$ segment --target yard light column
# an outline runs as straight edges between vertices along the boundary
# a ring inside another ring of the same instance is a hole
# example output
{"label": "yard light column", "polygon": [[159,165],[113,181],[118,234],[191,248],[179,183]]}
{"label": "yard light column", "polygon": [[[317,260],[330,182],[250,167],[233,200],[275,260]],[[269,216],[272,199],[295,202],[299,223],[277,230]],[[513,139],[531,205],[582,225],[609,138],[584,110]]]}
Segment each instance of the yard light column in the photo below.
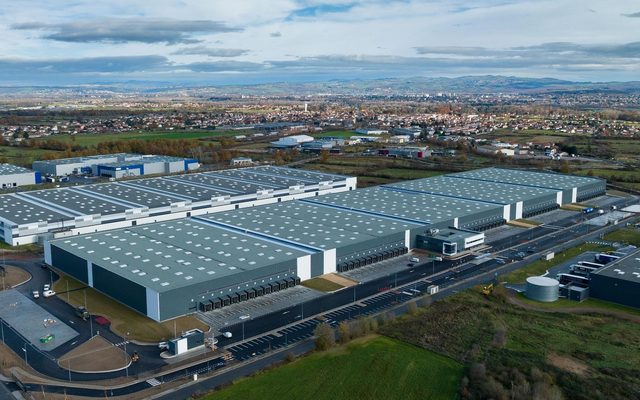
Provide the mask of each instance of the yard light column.
{"label": "yard light column", "polygon": [[129,333],[130,332],[126,332],[125,343],[124,341],[125,359],[125,365],[126,365],[125,369],[126,373],[126,377],[128,377],[129,355],[128,357],[127,348],[127,344]]}
{"label": "yard light column", "polygon": [[94,336],[93,331],[92,319],[92,315],[89,313],[90,329],[91,339]]}

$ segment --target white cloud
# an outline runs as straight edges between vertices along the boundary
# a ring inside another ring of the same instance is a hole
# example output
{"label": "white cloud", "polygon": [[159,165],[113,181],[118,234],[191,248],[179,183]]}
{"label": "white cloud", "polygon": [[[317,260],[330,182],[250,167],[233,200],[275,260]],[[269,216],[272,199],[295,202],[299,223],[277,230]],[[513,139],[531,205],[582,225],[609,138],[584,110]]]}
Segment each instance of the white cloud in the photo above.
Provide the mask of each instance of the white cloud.
{"label": "white cloud", "polygon": [[[536,76],[542,75],[606,80],[614,69],[618,79],[626,72],[630,80],[637,72],[630,44],[637,41],[640,19],[628,17],[638,13],[637,2],[628,0],[605,3],[599,0],[436,0],[430,1],[408,0],[395,1],[375,0],[356,1],[332,0],[247,0],[234,2],[219,0],[112,0],[101,2],[85,0],[28,0],[19,2],[6,2],[0,12],[0,59],[18,58],[35,60],[76,59],[100,57],[131,57],[141,55],[154,55],[165,57],[170,65],[195,65],[201,72],[236,66],[240,74],[279,74],[303,63],[310,72],[315,67],[318,74],[340,74],[339,67],[348,69],[350,61],[355,68],[363,68],[366,63],[380,75],[395,76],[409,73],[438,75],[514,72]],[[608,54],[599,54],[592,63],[577,63],[545,44],[567,42],[581,53],[598,49],[623,49],[628,52],[625,59]],[[537,51],[537,57],[549,57],[548,61],[533,59],[528,68],[524,63],[508,62],[502,69],[486,60],[478,62],[483,56],[507,62],[517,47],[525,58]],[[213,21],[232,31],[211,25],[197,32],[188,28],[190,21]],[[127,31],[104,22],[125,20],[134,23]],[[343,60],[342,65],[326,69],[327,56]],[[234,63],[212,64],[211,57],[233,57]],[[10,29],[18,23],[49,29],[25,30]],[[417,68],[425,57],[436,58],[430,68]],[[194,40],[202,41],[189,50],[177,44]],[[415,48],[432,49],[431,54],[418,54]],[[257,65],[269,65],[269,68],[253,68]],[[164,21],[163,27],[153,22]],[[395,60],[390,64],[382,61]]]}

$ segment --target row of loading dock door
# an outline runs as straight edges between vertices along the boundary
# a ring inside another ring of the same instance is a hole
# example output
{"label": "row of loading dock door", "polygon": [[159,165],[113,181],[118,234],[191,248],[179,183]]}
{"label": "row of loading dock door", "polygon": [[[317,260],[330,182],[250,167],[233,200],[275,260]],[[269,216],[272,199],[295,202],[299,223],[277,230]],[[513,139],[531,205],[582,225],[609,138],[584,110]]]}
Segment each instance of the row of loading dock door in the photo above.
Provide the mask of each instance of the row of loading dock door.
{"label": "row of loading dock door", "polygon": [[408,247],[399,247],[392,249],[388,250],[368,256],[364,256],[354,260],[340,263],[337,267],[338,272],[342,272],[350,270],[384,260],[402,255],[408,253]]}
{"label": "row of loading dock door", "polygon": [[297,277],[287,278],[280,281],[269,283],[242,291],[208,300],[199,303],[199,310],[205,312],[217,309],[237,303],[289,288],[300,284],[301,280]]}

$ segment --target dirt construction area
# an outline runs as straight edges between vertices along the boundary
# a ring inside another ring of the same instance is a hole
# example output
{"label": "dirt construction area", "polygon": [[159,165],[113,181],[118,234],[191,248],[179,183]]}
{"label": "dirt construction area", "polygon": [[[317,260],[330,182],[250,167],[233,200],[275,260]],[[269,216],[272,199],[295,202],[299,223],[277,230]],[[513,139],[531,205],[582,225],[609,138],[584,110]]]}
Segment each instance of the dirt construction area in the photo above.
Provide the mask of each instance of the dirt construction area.
{"label": "dirt construction area", "polygon": [[58,363],[63,369],[69,369],[74,372],[83,373],[94,373],[115,371],[123,369],[131,363],[131,359],[121,348],[114,345],[99,335],[97,335],[59,358]]}
{"label": "dirt construction area", "polygon": [[334,274],[326,274],[321,277],[327,280],[335,283],[344,287],[349,287],[353,286],[357,284],[357,282],[353,280],[340,275]]}

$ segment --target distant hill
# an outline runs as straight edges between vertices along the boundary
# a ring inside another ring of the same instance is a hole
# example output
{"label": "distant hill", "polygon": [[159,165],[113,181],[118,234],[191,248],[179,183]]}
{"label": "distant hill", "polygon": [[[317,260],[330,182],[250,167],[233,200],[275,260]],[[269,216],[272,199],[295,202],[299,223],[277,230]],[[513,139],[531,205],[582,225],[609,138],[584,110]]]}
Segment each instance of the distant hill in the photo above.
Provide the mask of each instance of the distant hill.
{"label": "distant hill", "polygon": [[619,93],[627,94],[640,93],[640,81],[626,82],[575,82],[550,78],[528,78],[488,75],[484,76],[467,76],[452,78],[438,77],[434,78],[422,77],[363,80],[336,80],[303,83],[285,82],[244,85],[210,85],[204,84],[200,86],[160,82],[136,81],[90,85],[58,87],[0,87],[0,94],[23,94],[31,92],[103,93],[132,93],[162,95],[175,95],[223,97],[241,95],[292,96],[321,95],[400,96],[446,93],[467,94],[526,93]]}

